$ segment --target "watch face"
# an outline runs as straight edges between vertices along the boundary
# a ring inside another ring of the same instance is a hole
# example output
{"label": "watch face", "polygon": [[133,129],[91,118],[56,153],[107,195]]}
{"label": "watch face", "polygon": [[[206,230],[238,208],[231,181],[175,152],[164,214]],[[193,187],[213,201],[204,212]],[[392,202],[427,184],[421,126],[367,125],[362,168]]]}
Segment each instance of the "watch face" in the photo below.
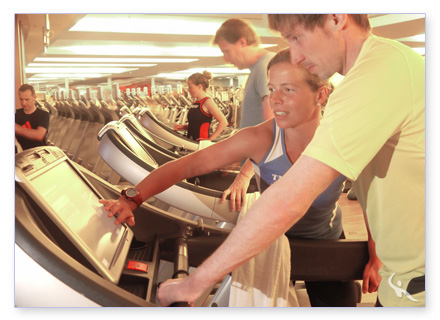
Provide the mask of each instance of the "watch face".
{"label": "watch face", "polygon": [[135,197],[138,193],[137,189],[133,188],[128,188],[126,191],[126,195],[129,197]]}

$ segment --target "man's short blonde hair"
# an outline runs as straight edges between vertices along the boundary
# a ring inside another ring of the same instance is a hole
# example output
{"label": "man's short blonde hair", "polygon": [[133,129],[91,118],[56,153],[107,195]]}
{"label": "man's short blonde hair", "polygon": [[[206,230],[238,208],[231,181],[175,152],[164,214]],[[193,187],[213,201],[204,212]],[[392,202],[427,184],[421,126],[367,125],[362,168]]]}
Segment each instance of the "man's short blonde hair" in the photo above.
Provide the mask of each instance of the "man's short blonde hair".
{"label": "man's short blonde hair", "polygon": [[244,38],[249,46],[256,46],[260,44],[260,39],[252,25],[245,20],[236,18],[226,20],[217,31],[213,40],[211,44],[217,45],[222,38],[230,44],[235,44],[239,39]]}
{"label": "man's short blonde hair", "polygon": [[[269,28],[275,31],[282,32],[287,28],[292,29],[299,25],[303,27],[308,30],[312,30],[316,27],[323,27],[328,14],[269,14],[268,17]],[[349,14],[349,16],[354,23],[356,25],[360,28],[367,31],[371,30],[368,14]]]}

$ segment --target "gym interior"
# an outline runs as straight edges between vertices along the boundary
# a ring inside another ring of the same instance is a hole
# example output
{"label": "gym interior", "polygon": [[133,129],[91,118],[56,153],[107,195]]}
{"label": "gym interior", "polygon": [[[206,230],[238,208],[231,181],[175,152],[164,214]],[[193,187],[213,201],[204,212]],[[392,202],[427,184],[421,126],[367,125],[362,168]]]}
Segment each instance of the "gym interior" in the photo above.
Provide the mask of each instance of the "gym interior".
{"label": "gym interior", "polygon": [[[117,199],[123,189],[137,184],[157,167],[203,148],[202,142],[192,140],[173,130],[174,124],[185,125],[192,102],[188,92],[187,78],[193,73],[207,71],[214,75],[208,92],[228,121],[228,126],[216,140],[226,139],[238,130],[244,87],[250,71],[226,63],[219,48],[211,43],[213,35],[223,22],[230,18],[242,18],[252,23],[266,51],[278,52],[289,46],[282,38],[268,29],[266,14],[15,14],[15,97],[21,84],[30,84],[36,89],[37,107],[49,112],[50,120],[46,146],[25,150],[16,145],[15,168],[15,307],[158,307],[157,294],[158,285],[168,279],[184,277],[195,269],[221,245],[237,223],[238,213],[230,210],[228,203],[221,203],[222,192],[230,186],[240,169],[239,165],[183,181],[143,203],[135,212],[136,224],[133,228],[125,224],[115,226],[112,219],[107,218],[98,201],[102,199]],[[298,307],[311,307],[303,281],[355,281],[359,288],[357,307],[371,307],[375,305],[377,293],[361,293],[363,266],[368,261],[367,234],[362,211],[355,194],[350,194],[351,181],[347,180],[339,200],[345,239],[312,241],[304,239],[289,239],[291,250],[291,292]],[[400,41],[421,54],[425,54],[425,14],[370,14],[370,22],[374,34]],[[195,302],[195,307],[228,307],[231,277],[226,276]],[[336,88],[343,76],[335,76],[331,80]],[[258,191],[256,183],[252,180],[248,193]],[[16,98],[15,110],[22,107]],[[210,131],[218,125],[214,119]]]}

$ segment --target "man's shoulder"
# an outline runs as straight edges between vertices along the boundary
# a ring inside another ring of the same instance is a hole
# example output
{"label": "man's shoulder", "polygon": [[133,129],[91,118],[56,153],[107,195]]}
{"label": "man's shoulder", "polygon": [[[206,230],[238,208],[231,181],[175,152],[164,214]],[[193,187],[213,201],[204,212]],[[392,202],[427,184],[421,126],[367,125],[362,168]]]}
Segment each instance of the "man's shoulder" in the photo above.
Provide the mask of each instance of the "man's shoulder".
{"label": "man's shoulder", "polygon": [[37,107],[34,113],[36,115],[46,116],[49,117],[49,112],[40,108]]}
{"label": "man's shoulder", "polygon": [[262,55],[258,62],[262,64],[267,65],[267,64],[276,54],[276,53],[271,51],[267,51],[264,55]]}
{"label": "man's shoulder", "polygon": [[408,63],[412,64],[413,63],[424,62],[423,57],[407,45],[395,40],[372,35],[367,39],[366,43],[366,54],[370,59],[375,58],[382,61],[386,60],[386,63],[402,63],[406,64]]}

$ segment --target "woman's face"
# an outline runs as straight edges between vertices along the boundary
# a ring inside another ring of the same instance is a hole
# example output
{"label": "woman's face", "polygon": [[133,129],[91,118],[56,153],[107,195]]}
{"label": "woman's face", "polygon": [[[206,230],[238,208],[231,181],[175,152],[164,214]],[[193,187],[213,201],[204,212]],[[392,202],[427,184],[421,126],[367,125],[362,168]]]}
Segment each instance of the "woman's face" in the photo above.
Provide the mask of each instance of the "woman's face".
{"label": "woman's face", "polygon": [[188,90],[192,97],[194,98],[198,98],[202,90],[202,85],[196,85],[190,80],[187,81],[188,86]]}
{"label": "woman's face", "polygon": [[278,126],[283,129],[290,128],[295,128],[311,121],[319,120],[320,116],[320,107],[318,107],[318,101],[319,91],[314,93],[306,80],[307,73],[304,69],[295,66],[288,62],[282,62],[274,65],[270,68],[268,76],[269,80],[268,86],[270,93],[270,104],[276,121]]}

